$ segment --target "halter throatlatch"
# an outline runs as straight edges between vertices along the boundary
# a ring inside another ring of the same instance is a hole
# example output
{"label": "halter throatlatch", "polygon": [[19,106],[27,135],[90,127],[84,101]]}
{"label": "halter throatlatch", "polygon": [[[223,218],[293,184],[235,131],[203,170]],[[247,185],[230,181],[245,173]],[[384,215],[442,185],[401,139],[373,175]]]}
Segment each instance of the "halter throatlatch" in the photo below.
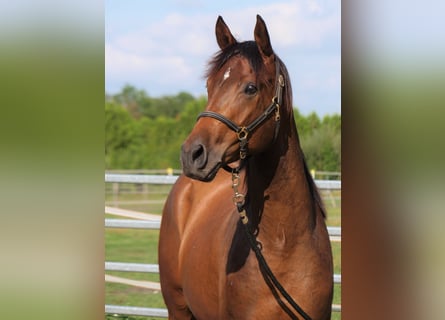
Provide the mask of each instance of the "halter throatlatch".
{"label": "halter throatlatch", "polygon": [[[284,77],[280,73],[278,59],[276,62],[276,82],[275,95],[272,99],[271,103],[263,113],[247,126],[239,126],[235,123],[221,114],[211,111],[205,111],[199,114],[197,119],[204,117],[208,117],[216,119],[223,123],[236,133],[240,146],[240,160],[244,160],[248,154],[248,142],[250,135],[256,128],[262,124],[275,112],[275,120],[277,124],[275,131],[275,138],[278,132],[280,117],[280,107],[282,103],[282,96],[284,85]],[[229,171],[234,171],[229,167],[224,166],[223,168]]]}

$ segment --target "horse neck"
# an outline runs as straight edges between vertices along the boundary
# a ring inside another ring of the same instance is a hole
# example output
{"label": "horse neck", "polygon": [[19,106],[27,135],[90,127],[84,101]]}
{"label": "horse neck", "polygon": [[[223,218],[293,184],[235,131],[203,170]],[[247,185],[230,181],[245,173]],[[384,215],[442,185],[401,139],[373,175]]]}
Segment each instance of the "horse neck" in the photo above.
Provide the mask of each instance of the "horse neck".
{"label": "horse neck", "polygon": [[311,187],[311,178],[308,174],[303,154],[301,150],[295,124],[292,116],[287,126],[281,127],[280,134],[269,150],[263,154],[251,157],[247,170],[247,180],[250,210],[254,223],[258,225],[259,232],[264,237],[282,244],[293,245],[297,242],[299,237],[306,235],[315,227],[316,205]]}

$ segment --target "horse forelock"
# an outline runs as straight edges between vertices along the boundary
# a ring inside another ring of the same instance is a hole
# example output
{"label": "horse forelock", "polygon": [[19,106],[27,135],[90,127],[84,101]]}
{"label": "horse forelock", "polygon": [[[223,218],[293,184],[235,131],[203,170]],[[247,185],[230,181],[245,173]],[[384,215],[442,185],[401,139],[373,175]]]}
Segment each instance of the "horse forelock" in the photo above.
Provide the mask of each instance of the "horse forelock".
{"label": "horse forelock", "polygon": [[246,58],[256,75],[258,80],[267,83],[266,80],[267,73],[260,53],[258,49],[257,44],[253,41],[245,41],[230,46],[216,53],[209,62],[207,69],[204,75],[205,78],[210,78],[216,75],[218,72],[232,57],[239,56]]}
{"label": "horse forelock", "polygon": [[[244,42],[239,42],[224,49],[217,52],[209,61],[204,77],[208,79],[215,76],[221,69],[232,57],[239,56],[246,58],[256,75],[258,81],[265,83],[267,85],[275,85],[271,84],[267,81],[267,70],[264,64],[263,59],[258,49],[258,47],[255,41],[246,41]],[[280,73],[283,75],[285,82],[285,86],[283,100],[283,106],[289,113],[291,116],[292,106],[292,91],[289,74],[285,65],[279,57],[275,53],[275,58],[280,69]]]}

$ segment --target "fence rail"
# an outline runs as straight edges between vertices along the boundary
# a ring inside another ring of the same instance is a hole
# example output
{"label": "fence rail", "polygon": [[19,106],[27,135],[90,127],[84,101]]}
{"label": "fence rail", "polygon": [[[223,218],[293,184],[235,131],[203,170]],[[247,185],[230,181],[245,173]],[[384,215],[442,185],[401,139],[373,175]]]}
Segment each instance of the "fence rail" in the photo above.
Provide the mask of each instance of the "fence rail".
{"label": "fence rail", "polygon": [[[154,230],[160,228],[161,216],[157,217],[151,214],[136,212],[119,208],[105,207],[105,213],[137,219],[140,220],[122,219],[105,219],[105,227],[110,228],[125,228],[148,229]],[[105,182],[112,183],[160,184],[163,185],[173,185],[179,176],[172,175],[134,174],[105,173]],[[168,318],[168,313],[166,309],[142,307],[110,305],[105,305],[105,314],[112,314],[152,317]],[[159,273],[159,266],[155,264],[127,263],[123,262],[113,262],[105,261],[105,271],[143,272],[146,273]],[[333,180],[314,180],[319,189],[334,190],[341,190],[341,181]],[[331,241],[341,241],[341,227],[328,227],[328,231]],[[335,284],[341,284],[341,274],[334,274],[333,280]],[[332,311],[337,312],[341,312],[341,305],[333,304]],[[126,279],[115,277],[114,281],[124,283]],[[138,285],[128,281],[127,284],[132,285]],[[113,281],[109,275],[108,281]],[[145,284],[138,284],[143,286]]]}
{"label": "fence rail", "polygon": [[105,173],[105,182],[129,183],[153,184],[167,184],[169,185],[174,184],[178,177],[173,175],[162,175],[130,174],[115,174]]}
{"label": "fence rail", "polygon": [[[105,271],[117,271],[130,272],[153,273],[159,273],[159,264],[150,264],[134,263],[112,262],[105,262]],[[341,274],[334,274],[333,278],[335,284],[341,284]]]}
{"label": "fence rail", "polygon": [[[105,227],[112,228],[121,228],[140,229],[144,229],[155,230],[160,228],[161,219],[140,220],[120,219],[105,219]],[[331,227],[329,226],[327,227],[331,242],[332,241],[341,241],[341,227]]]}
{"label": "fence rail", "polygon": [[141,307],[127,306],[109,305],[105,305],[105,313],[110,314],[129,315],[140,316],[153,317],[168,318],[168,313],[166,309]]}
{"label": "fence rail", "polygon": [[[105,313],[110,314],[129,315],[140,316],[153,317],[168,318],[168,313],[166,309],[152,308],[141,307],[125,306],[109,305],[105,305]],[[341,312],[341,305],[333,304],[332,309],[333,312]]]}
{"label": "fence rail", "polygon": [[[126,183],[154,184],[165,184],[169,185],[175,183],[179,176],[171,175],[162,175],[130,174],[121,174],[105,173],[105,182]],[[315,180],[316,185],[319,189],[340,190],[341,188],[341,180]]]}

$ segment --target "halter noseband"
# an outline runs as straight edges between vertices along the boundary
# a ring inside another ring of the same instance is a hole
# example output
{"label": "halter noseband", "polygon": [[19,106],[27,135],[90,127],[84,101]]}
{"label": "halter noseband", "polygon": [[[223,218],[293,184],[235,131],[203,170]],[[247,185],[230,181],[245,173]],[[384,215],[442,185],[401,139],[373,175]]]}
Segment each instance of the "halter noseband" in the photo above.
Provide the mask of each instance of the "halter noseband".
{"label": "halter noseband", "polygon": [[[275,112],[275,120],[278,124],[275,130],[275,138],[278,132],[280,117],[280,108],[282,101],[282,93],[284,86],[284,77],[279,72],[279,67],[278,60],[276,60],[276,76],[275,95],[272,99],[271,103],[264,112],[247,126],[239,126],[235,123],[221,114],[211,111],[204,111],[198,115],[197,120],[203,117],[208,117],[216,119],[223,123],[236,133],[240,146],[240,159],[243,160],[247,157],[247,147],[249,134],[268,119],[273,112]],[[234,170],[227,166],[226,167],[222,167],[228,171],[232,171]]]}

